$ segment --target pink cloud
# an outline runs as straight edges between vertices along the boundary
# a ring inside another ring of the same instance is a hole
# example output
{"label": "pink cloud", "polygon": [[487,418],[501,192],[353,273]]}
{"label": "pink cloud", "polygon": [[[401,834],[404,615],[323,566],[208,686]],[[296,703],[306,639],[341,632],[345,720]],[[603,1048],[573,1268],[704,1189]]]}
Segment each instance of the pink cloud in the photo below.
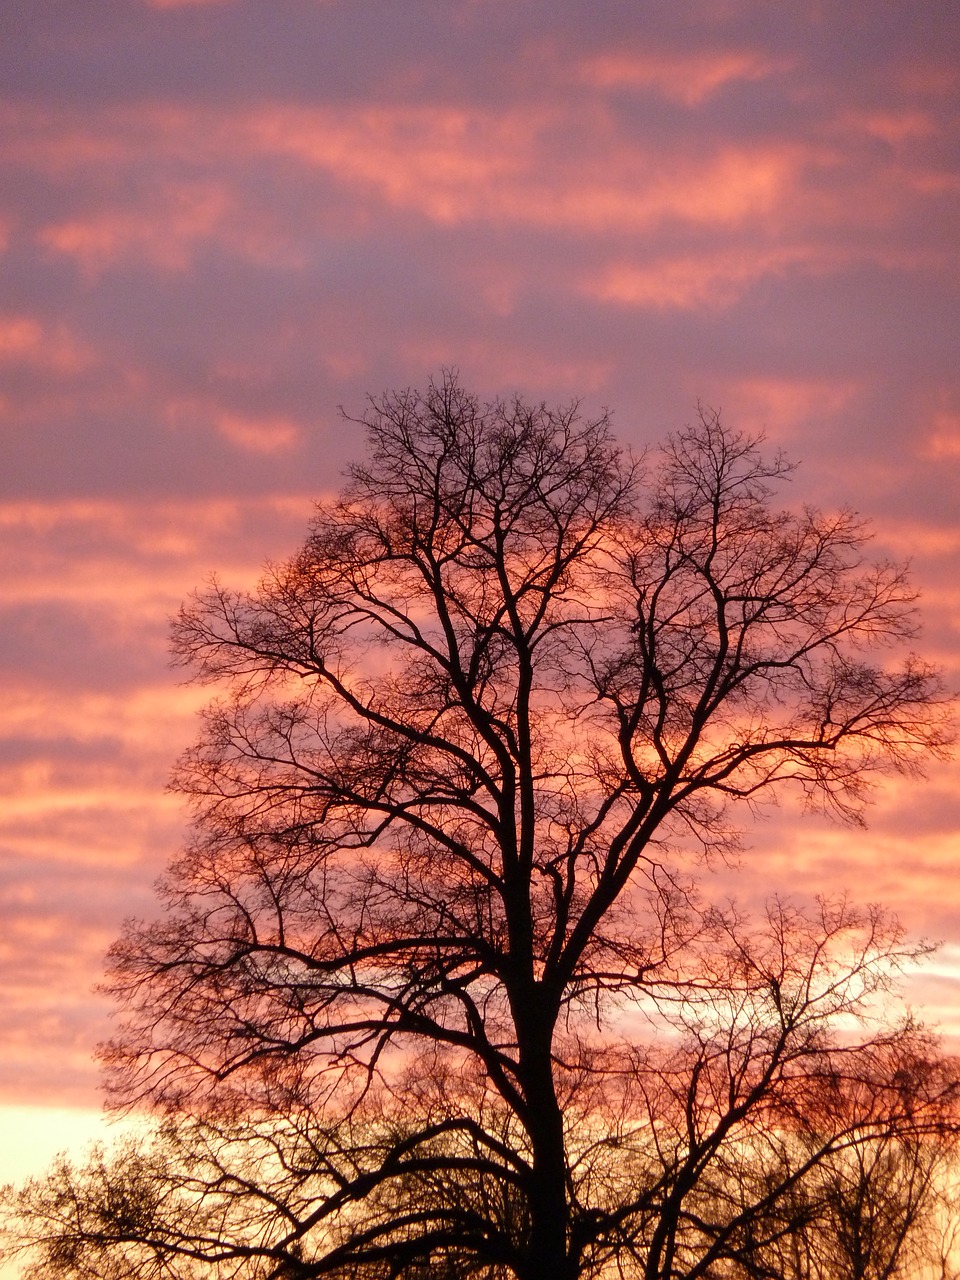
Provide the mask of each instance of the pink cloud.
{"label": "pink cloud", "polygon": [[800,248],[768,249],[748,248],[744,246],[715,252],[655,258],[645,261],[621,262],[609,265],[584,281],[584,292],[603,301],[638,307],[723,310],[737,303],[755,282],[771,275],[779,276],[792,266],[806,262],[808,254]]}
{"label": "pink cloud", "polygon": [[145,0],[147,7],[159,10],[170,10],[194,7],[208,7],[219,6],[234,3],[236,0]]}
{"label": "pink cloud", "polygon": [[601,169],[583,171],[584,157],[578,154],[572,163],[547,151],[545,137],[563,124],[556,114],[535,111],[471,112],[438,108],[386,108],[349,113],[300,108],[268,109],[246,123],[252,138],[263,152],[291,154],[304,163],[328,171],[343,182],[362,184],[396,207],[413,209],[444,225],[477,219],[604,231],[641,228],[666,217],[723,224],[761,216],[782,200],[795,161],[781,149],[724,147],[713,155],[653,156],[634,140],[623,144],[614,163],[607,152]]}
{"label": "pink cloud", "polygon": [[507,338],[489,340],[475,339],[465,341],[457,335],[438,335],[429,339],[417,336],[401,341],[400,348],[405,361],[413,367],[436,369],[457,365],[468,372],[478,385],[513,387],[531,383],[535,385],[551,384],[566,396],[598,395],[608,383],[614,364],[609,358],[583,356],[568,358],[549,351],[517,350]]}
{"label": "pink cloud", "polygon": [[[215,245],[253,263],[297,270],[307,264],[306,230],[331,215],[319,204],[297,228],[284,223],[278,210],[253,209],[239,177],[252,163],[284,162],[329,179],[360,204],[344,236],[370,225],[379,208],[410,212],[446,228],[477,223],[598,235],[648,234],[668,225],[751,233],[755,258],[728,247],[725,262],[716,263],[716,245],[675,258],[666,279],[655,281],[646,262],[596,283],[594,296],[660,305],[698,305],[697,263],[711,271],[721,296],[735,300],[760,266],[775,274],[792,265],[828,273],[855,261],[934,267],[937,252],[878,240],[830,245],[837,231],[846,226],[890,228],[928,197],[958,189],[956,176],[911,153],[909,142],[935,126],[920,109],[849,113],[827,123],[820,136],[689,142],[679,149],[622,129],[598,86],[596,99],[576,108],[557,103],[492,108],[391,104],[353,108],[272,103],[223,113],[206,106],[103,109],[82,130],[75,120],[35,110],[26,122],[29,145],[9,134],[3,145],[8,157],[39,171],[60,172],[67,166],[91,172],[135,166],[146,151],[160,160],[158,173],[132,193],[120,186],[104,187],[103,203],[81,214],[50,220],[36,234],[48,253],[71,258],[90,280],[117,264],[147,262],[160,271],[184,273],[202,247]],[[737,75],[769,74],[772,65],[743,53],[719,59],[694,58],[690,93]],[[850,168],[851,149],[870,135],[902,141],[895,167],[864,154],[860,166]],[[641,59],[640,69],[658,67],[673,84],[673,62]],[[187,156],[193,169],[203,164],[205,177],[186,179],[181,171]],[[558,147],[556,139],[566,133],[589,146]]]}
{"label": "pink cloud", "polygon": [[900,149],[912,146],[918,141],[928,138],[937,133],[938,125],[934,115],[929,111],[910,107],[897,110],[886,108],[846,113],[842,116],[843,123],[855,129],[861,129],[866,133]]}
{"label": "pink cloud", "polygon": [[757,81],[785,71],[790,67],[790,59],[776,58],[755,51],[731,49],[726,51],[692,52],[685,54],[656,53],[642,54],[627,51],[607,52],[591,56],[580,64],[579,77],[584,83],[601,90],[619,89],[654,90],[666,98],[689,107],[698,105],[717,91],[733,83]]}
{"label": "pink cloud", "polygon": [[833,378],[810,375],[803,377],[757,376],[731,381],[718,389],[721,400],[744,427],[751,430],[771,430],[780,438],[790,438],[811,421],[821,421],[836,417],[853,404],[864,389],[860,380],[849,377]]}
{"label": "pink cloud", "polygon": [[180,186],[154,193],[149,208],[133,211],[101,211],[87,218],[78,218],[46,227],[40,233],[39,240],[47,249],[74,259],[86,276],[96,278],[107,268],[128,258],[144,259],[165,270],[182,271],[188,267],[197,242],[211,240],[223,224],[229,210],[229,199],[223,186],[205,183]]}
{"label": "pink cloud", "polygon": [[924,450],[926,456],[936,460],[945,460],[960,459],[960,412],[942,411],[935,416]]}
{"label": "pink cloud", "polygon": [[64,324],[46,325],[32,315],[0,315],[0,366],[24,365],[47,369],[58,374],[72,374],[81,372],[95,362],[96,354],[93,346],[83,341]]}
{"label": "pink cloud", "polygon": [[[9,130],[1,148],[6,159],[46,172],[106,170],[137,163],[146,150],[171,166],[189,154],[194,166],[202,156],[212,166],[247,164],[254,158],[284,157],[380,199],[388,206],[414,211],[444,226],[474,220],[611,231],[644,228],[668,216],[705,224],[728,224],[764,216],[787,200],[804,153],[763,143],[748,147],[732,145],[665,154],[636,137],[617,137],[606,109],[598,102],[575,116],[558,107],[482,109],[398,105],[352,109],[271,105],[226,116],[209,108],[177,109],[151,104],[135,110],[102,110],[84,127],[55,113],[32,112],[23,131]],[[49,251],[67,255],[93,276],[117,262],[138,254],[164,270],[183,270],[197,244],[215,236],[253,259],[299,262],[268,230],[237,218],[236,196],[222,179],[168,180],[160,173],[140,196],[110,195],[106,206],[43,226],[39,240]],[[556,150],[555,137],[569,126],[582,130],[587,121],[594,132],[608,135],[602,159],[591,163],[580,151]]]}
{"label": "pink cloud", "polygon": [[[914,556],[928,627],[921,651],[960,671],[956,462],[960,454],[956,362],[956,75],[953,45],[911,14],[893,13],[858,47],[869,15],[828,3],[814,23],[752,31],[733,5],[704,5],[695,29],[666,7],[635,40],[596,9],[546,31],[518,5],[497,42],[483,5],[433,6],[429,40],[408,16],[382,31],[356,23],[350,5],[296,4],[268,40],[258,6],[202,0],[117,0],[118,22],[99,24],[71,5],[12,34],[7,95],[0,103],[0,159],[9,173],[0,210],[0,246],[11,284],[0,317],[5,442],[0,571],[8,651],[0,713],[0,838],[12,873],[6,916],[20,951],[0,1027],[11,1047],[7,1094],[65,1096],[94,1086],[87,1052],[104,1024],[87,991],[124,912],[150,908],[149,883],[179,839],[183,815],[162,791],[169,764],[192,736],[205,691],[180,687],[165,665],[166,618],[211,568],[233,584],[255,583],[262,561],[296,549],[315,498],[359,442],[332,426],[335,407],[455,364],[477,390],[612,405],[624,440],[640,447],[691,414],[698,395],[743,429],[763,428],[803,463],[788,500],[854,501],[878,517],[878,551]],[[956,947],[956,766],[922,789],[881,788],[872,831],[855,837],[785,809],[757,828],[737,893],[849,887],[856,896],[888,896],[915,929],[944,931]],[[950,970],[924,987],[957,1020],[954,952]]]}
{"label": "pink cloud", "polygon": [[[0,560],[0,595],[12,621],[19,612],[50,605],[79,620],[71,643],[149,645],[159,659],[148,682],[113,690],[99,681],[73,688],[67,699],[55,682],[46,687],[24,672],[17,683],[9,679],[0,706],[0,735],[17,736],[29,731],[54,738],[63,732],[82,741],[108,732],[118,736],[145,734],[148,741],[158,720],[179,726],[193,715],[205,695],[189,687],[171,690],[164,662],[167,620],[193,588],[216,566],[234,586],[253,586],[261,575],[264,561],[293,551],[304,533],[316,494],[285,494],[221,499],[97,501],[84,500],[0,502],[0,535],[7,553]],[[97,674],[98,653],[89,653],[90,676]]]}
{"label": "pink cloud", "polygon": [[224,438],[241,449],[256,454],[268,454],[292,448],[300,440],[301,432],[297,425],[288,419],[274,416],[259,418],[227,413],[218,416],[217,429]]}

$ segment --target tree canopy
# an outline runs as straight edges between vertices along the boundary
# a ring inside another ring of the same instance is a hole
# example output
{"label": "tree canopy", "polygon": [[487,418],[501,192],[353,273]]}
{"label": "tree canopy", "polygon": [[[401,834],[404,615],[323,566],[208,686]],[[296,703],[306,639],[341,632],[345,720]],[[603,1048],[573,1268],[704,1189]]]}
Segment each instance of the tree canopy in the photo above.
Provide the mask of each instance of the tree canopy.
{"label": "tree canopy", "polygon": [[[319,505],[304,547],[247,594],[213,583],[183,610],[174,630],[177,660],[220,690],[173,782],[193,809],[193,840],[168,872],[159,919],[132,923],[111,954],[111,983],[125,1011],[122,1031],[106,1052],[110,1096],[118,1105],[149,1105],[165,1117],[155,1144],[33,1186],[24,1202],[60,1275],[118,1275],[395,1276],[637,1277],[895,1275],[955,1123],[956,1074],[910,1019],[890,1020],[882,998],[918,948],[877,908],[773,900],[759,921],[708,899],[695,884],[700,858],[732,856],[746,815],[784,790],[857,825],[871,781],[885,769],[914,773],[949,744],[948,709],[935,671],[917,658],[890,659],[915,628],[914,595],[902,567],[865,560],[865,529],[857,517],[775,505],[790,465],[708,413],[639,459],[616,447],[607,418],[517,400],[482,403],[450,377],[372,401],[362,419],[371,447],[339,498]],[[866,1227],[867,1190],[883,1185],[883,1204]]]}

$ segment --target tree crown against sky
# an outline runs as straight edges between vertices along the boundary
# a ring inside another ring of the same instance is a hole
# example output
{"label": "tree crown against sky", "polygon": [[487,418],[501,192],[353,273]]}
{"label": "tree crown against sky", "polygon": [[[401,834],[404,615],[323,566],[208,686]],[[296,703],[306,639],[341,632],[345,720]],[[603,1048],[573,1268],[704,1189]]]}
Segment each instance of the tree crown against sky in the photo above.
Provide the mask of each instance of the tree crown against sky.
{"label": "tree crown against sky", "polygon": [[265,1234],[255,1178],[246,1182],[251,1213],[239,1253],[205,1222],[186,1248],[183,1222],[144,1229],[150,1260],[190,1257],[266,1266],[261,1274],[412,1275],[430,1264],[460,1274],[571,1277],[618,1265],[637,1275],[761,1274],[794,1224],[826,1213],[827,1185],[851,1153],[945,1134],[954,1078],[917,1026],[877,1020],[878,1003],[899,965],[919,953],[879,911],[774,903],[758,925],[701,898],[689,874],[700,853],[731,853],[743,813],[786,788],[856,824],[877,770],[914,771],[949,744],[947,710],[935,672],[920,660],[877,661],[914,630],[914,597],[901,567],[864,560],[864,529],[853,515],[777,509],[772,496],[790,467],[706,413],[647,460],[617,449],[607,419],[515,400],[482,404],[449,375],[436,385],[372,400],[364,417],[371,452],[339,499],[320,505],[304,548],[247,595],[211,585],[177,621],[175,652],[198,676],[223,688],[174,781],[194,808],[194,839],[167,876],[163,917],[131,927],[112,952],[113,985],[127,1011],[124,1031],[106,1053],[113,1098],[150,1104],[200,1127],[209,1189],[226,1185],[217,1161],[236,1139],[273,1145],[285,1210]]}

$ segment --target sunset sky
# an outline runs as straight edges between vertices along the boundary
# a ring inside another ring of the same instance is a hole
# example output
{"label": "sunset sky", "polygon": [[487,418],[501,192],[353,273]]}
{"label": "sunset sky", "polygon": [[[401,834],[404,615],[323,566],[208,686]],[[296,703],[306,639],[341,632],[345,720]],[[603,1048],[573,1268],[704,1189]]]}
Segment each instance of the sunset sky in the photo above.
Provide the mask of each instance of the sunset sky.
{"label": "sunset sky", "polygon": [[[611,407],[620,439],[639,449],[694,418],[699,400],[801,462],[784,501],[855,507],[874,524],[876,557],[911,558],[926,626],[919,648],[960,685],[960,5],[946,0],[827,0],[788,5],[739,0],[50,0],[0,8],[0,537],[3,543],[0,649],[0,1141],[11,1177],[80,1132],[98,1101],[94,1045],[109,1033],[108,1004],[92,990],[123,917],[153,911],[153,882],[182,839],[184,813],[163,788],[172,763],[192,738],[205,691],[181,686],[167,662],[167,618],[212,569],[234,585],[255,581],[261,563],[297,549],[316,497],[334,490],[363,441],[337,411],[361,412],[366,394],[425,382],[448,365],[475,391]],[[892,907],[912,932],[944,943],[909,995],[960,1044],[960,762],[878,789],[865,833],[782,810],[753,832],[737,890],[750,901],[779,890],[839,892]]]}

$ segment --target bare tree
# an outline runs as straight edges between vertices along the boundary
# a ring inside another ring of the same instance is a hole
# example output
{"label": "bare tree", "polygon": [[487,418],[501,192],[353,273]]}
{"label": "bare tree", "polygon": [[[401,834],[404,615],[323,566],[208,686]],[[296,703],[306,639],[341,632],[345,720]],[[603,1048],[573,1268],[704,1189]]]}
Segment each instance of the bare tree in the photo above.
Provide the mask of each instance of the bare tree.
{"label": "bare tree", "polygon": [[[682,977],[665,977],[648,991],[642,1033],[578,1042],[561,1067],[571,1251],[582,1274],[765,1280],[872,1280],[939,1275],[942,1169],[954,1146],[957,1073],[928,1037],[909,1022],[887,1027],[870,1008],[906,955],[898,931],[878,913],[823,906],[814,914],[774,903],[761,925],[712,912],[682,954]],[[298,1061],[262,1061],[256,1112],[236,1097],[200,1114],[177,1113],[146,1140],[130,1141],[109,1159],[97,1150],[84,1168],[63,1163],[19,1192],[20,1233],[36,1258],[28,1276],[97,1280],[219,1277],[507,1275],[520,1266],[531,1226],[524,1185],[530,1150],[522,1126],[490,1088],[445,1068],[439,1055],[420,1055],[361,1099],[318,1100]],[[857,1039],[836,1035],[839,1018],[861,1022]]]}
{"label": "bare tree", "polygon": [[[900,567],[863,561],[864,530],[855,516],[777,510],[771,497],[790,469],[709,415],[668,441],[656,462],[634,461],[614,446],[606,419],[516,401],[483,405],[448,376],[441,384],[372,401],[364,417],[372,452],[339,500],[319,506],[305,547],[247,595],[213,585],[182,613],[174,635],[178,659],[223,690],[174,780],[195,810],[194,841],[168,873],[162,919],[132,926],[112,951],[112,985],[126,1010],[124,1032],[106,1053],[113,1100],[149,1104],[223,1139],[210,1147],[201,1212],[212,1212],[236,1171],[208,1176],[244,1136],[275,1145],[271,1176],[246,1176],[248,1220],[170,1243],[159,1227],[132,1275],[192,1274],[185,1259],[254,1275],[501,1275],[556,1280],[611,1271],[647,1277],[700,1276],[762,1256],[759,1231],[826,1160],[900,1126],[918,1135],[947,1127],[954,1080],[909,1023],[843,1041],[841,1020],[869,1017],[873,998],[912,951],[879,915],[823,906],[813,916],[777,903],[761,928],[699,900],[688,874],[700,851],[728,854],[737,846],[732,820],[786,788],[856,824],[872,777],[885,768],[915,772],[950,736],[936,673],[913,657],[898,667],[870,656],[914,631],[913,595]],[[899,1087],[896,1062],[912,1064],[911,1090]],[[303,1128],[309,1116],[307,1147],[280,1139]],[[842,1078],[844,1105],[829,1109],[830,1089]]]}

